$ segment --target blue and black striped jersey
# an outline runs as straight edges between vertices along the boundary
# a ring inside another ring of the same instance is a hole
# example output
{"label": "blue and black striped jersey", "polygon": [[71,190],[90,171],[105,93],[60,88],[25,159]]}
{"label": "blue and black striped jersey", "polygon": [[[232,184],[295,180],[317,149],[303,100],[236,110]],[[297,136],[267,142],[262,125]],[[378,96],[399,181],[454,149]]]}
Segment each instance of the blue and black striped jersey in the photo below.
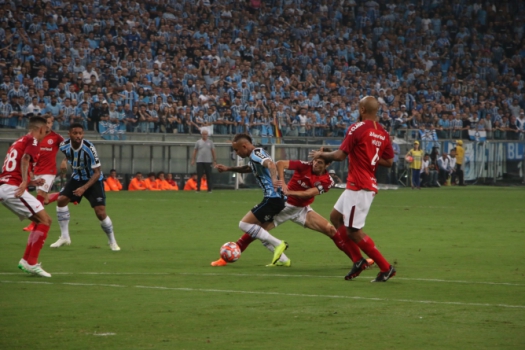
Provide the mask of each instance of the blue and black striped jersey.
{"label": "blue and black striped jersey", "polygon": [[269,154],[262,148],[255,148],[250,155],[250,166],[258,184],[262,188],[264,193],[264,197],[275,198],[281,198],[282,194],[280,188],[279,188],[277,192],[274,188],[271,176],[269,169],[263,166],[263,162],[266,160],[272,160]]}
{"label": "blue and black striped jersey", "polygon": [[[93,175],[95,168],[99,168],[101,164],[94,145],[90,141],[82,140],[82,142],[78,149],[74,149],[69,138],[60,143],[60,149],[65,155],[73,170],[72,178],[76,180],[89,180]],[[101,170],[99,180],[103,180],[103,175]]]}

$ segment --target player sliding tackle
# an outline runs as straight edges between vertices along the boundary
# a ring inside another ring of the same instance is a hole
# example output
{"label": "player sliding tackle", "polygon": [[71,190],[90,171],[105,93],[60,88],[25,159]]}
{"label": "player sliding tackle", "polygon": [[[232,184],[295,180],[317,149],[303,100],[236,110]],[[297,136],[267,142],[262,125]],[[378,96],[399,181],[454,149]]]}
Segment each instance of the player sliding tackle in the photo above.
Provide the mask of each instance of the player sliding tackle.
{"label": "player sliding tackle", "polygon": [[280,259],[284,252],[288,247],[287,243],[276,238],[263,228],[264,223],[271,222],[274,218],[285,206],[284,195],[280,188],[282,182],[277,179],[277,169],[275,164],[271,158],[264,149],[255,147],[250,136],[246,134],[236,134],[233,140],[232,146],[237,155],[243,158],[249,158],[249,165],[238,167],[229,167],[219,164],[214,167],[221,173],[227,171],[242,173],[247,173],[252,172],[256,179],[259,186],[263,189],[264,197],[263,201],[248,212],[241,220],[239,224],[239,228],[248,235],[250,240],[259,239],[266,246],[275,247],[272,262],[273,265]]}
{"label": "player sliding tackle", "polygon": [[368,265],[367,261],[362,258],[360,249],[376,262],[381,270],[372,282],[385,282],[396,274],[396,271],[381,254],[370,237],[365,234],[362,229],[365,224],[365,220],[373,200],[378,190],[375,174],[376,165],[391,167],[393,162],[394,154],[388,133],[376,122],[379,103],[374,97],[368,96],[360,100],[359,107],[359,122],[353,125],[348,132],[339,149],[333,152],[325,152],[321,151],[311,152],[310,156],[314,159],[323,159],[327,162],[336,161],[343,161],[348,155],[349,161],[349,170],[346,189],[341,195],[330,215],[331,222],[336,226],[341,235],[348,234],[347,245],[351,247],[354,264],[346,279],[351,280],[358,276]]}
{"label": "player sliding tackle", "polygon": [[[310,207],[316,196],[326,193],[335,184],[328,173],[327,169],[330,163],[321,158],[308,162],[296,160],[281,160],[276,163],[277,168],[280,179],[284,179],[284,172],[286,169],[293,170],[294,174],[288,184],[282,184],[282,191],[288,196],[285,208],[278,214],[274,217],[273,221],[263,224],[263,228],[269,231],[278,226],[288,221],[291,221],[309,229],[322,233],[331,238],[338,248],[347,254],[347,256],[352,260],[350,247],[345,244],[346,233],[342,236],[328,221]],[[253,240],[249,235],[245,234],[236,243],[243,252]],[[284,254],[276,264],[267,265],[270,266],[291,266],[291,261]],[[224,266],[228,263],[222,259],[212,262],[212,266]],[[265,245],[268,249],[273,250],[273,246]],[[374,263],[372,259],[368,259],[370,265]],[[330,151],[330,149],[325,149],[325,151]]]}

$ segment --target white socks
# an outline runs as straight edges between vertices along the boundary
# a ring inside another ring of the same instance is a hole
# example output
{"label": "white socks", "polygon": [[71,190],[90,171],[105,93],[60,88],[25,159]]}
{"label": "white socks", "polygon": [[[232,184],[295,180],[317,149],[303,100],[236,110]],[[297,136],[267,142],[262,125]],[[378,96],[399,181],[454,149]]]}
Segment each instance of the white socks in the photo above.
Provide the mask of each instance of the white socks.
{"label": "white socks", "polygon": [[100,221],[101,225],[101,227],[106,234],[108,238],[110,244],[115,244],[116,242],[114,235],[112,222],[109,216],[106,216],[106,218],[104,220]]}
{"label": "white socks", "polygon": [[253,224],[249,224],[241,221],[239,224],[239,228],[244,232],[248,234],[252,237],[268,243],[275,247],[281,243],[281,241],[273,236],[267,231],[260,226]]}
{"label": "white socks", "polygon": [[68,207],[69,206],[62,207],[58,207],[57,205],[57,217],[61,232],[61,238],[69,240],[70,239],[69,232],[69,227],[68,229],[70,218],[70,213]]}

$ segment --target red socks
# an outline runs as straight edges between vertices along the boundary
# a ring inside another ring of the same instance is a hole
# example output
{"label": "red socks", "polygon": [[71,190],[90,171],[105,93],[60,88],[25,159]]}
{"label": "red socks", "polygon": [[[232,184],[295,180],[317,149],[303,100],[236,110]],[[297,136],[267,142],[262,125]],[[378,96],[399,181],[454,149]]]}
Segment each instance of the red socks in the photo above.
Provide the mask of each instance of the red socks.
{"label": "red socks", "polygon": [[42,249],[49,230],[50,226],[45,225],[41,224],[37,224],[29,236],[28,241],[25,252],[23,258],[27,261],[29,265],[33,265],[37,264],[40,250]]}
{"label": "red socks", "polygon": [[250,243],[254,241],[255,239],[250,236],[249,234],[245,233],[240,237],[236,243],[240,248],[241,252],[242,252],[248,247]]}
{"label": "red socks", "polygon": [[49,201],[48,204],[49,204],[56,201],[58,198],[60,194],[61,193],[57,192],[55,193],[49,194],[48,199],[49,197]]}
{"label": "red socks", "polygon": [[341,225],[332,239],[335,245],[342,251],[354,262],[359,261],[362,257],[359,247],[348,237],[345,226]]}
{"label": "red socks", "polygon": [[385,272],[389,270],[390,265],[382,255],[376,247],[374,242],[369,236],[365,235],[365,237],[359,242],[357,244],[361,250],[363,250],[370,258],[374,260],[379,267],[381,272]]}
{"label": "red socks", "polygon": [[[57,200],[59,196],[59,192],[57,192],[55,193],[49,194],[48,197],[49,201],[46,205],[56,201]],[[36,196],[37,200],[43,204],[44,204],[45,198],[44,196],[38,195]]]}

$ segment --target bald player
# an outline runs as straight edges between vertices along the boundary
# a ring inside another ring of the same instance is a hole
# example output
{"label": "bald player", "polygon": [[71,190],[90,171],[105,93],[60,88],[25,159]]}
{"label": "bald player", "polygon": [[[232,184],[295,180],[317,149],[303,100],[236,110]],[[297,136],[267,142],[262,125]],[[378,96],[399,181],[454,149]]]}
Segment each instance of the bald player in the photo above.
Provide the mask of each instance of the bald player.
{"label": "bald player", "polygon": [[349,170],[346,189],[339,198],[330,215],[330,219],[333,225],[342,233],[346,232],[348,239],[347,243],[352,249],[352,259],[354,263],[352,268],[344,279],[351,280],[355,278],[365,269],[369,266],[367,260],[362,257],[360,250],[364,251],[368,256],[374,260],[381,270],[372,282],[385,282],[396,274],[396,270],[383,256],[376,247],[372,239],[363,232],[364,223],[373,200],[378,190],[375,172],[377,165],[392,167],[394,155],[389,135],[377,121],[377,115],[379,104],[375,97],[367,96],[359,101],[359,122],[353,125],[349,130],[339,149],[333,152],[315,151],[309,155],[315,159],[322,158],[327,162],[342,161],[348,156],[349,162]]}

